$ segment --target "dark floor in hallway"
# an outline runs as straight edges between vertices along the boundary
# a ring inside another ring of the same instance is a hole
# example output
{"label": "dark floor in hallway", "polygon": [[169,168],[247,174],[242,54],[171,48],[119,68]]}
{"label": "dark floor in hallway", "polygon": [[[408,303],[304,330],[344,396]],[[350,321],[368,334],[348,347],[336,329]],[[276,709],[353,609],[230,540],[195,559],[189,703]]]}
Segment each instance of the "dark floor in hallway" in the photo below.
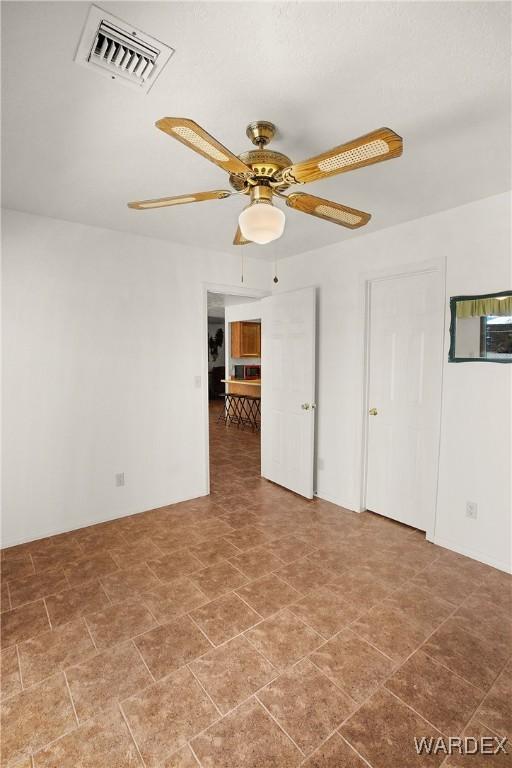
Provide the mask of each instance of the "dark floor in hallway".
{"label": "dark floor in hallway", "polygon": [[318,499],[309,502],[259,478],[259,434],[217,424],[218,404],[211,411],[211,495],[26,544],[2,551],[2,768],[294,768],[406,768],[511,765],[511,755],[415,755],[414,736],[512,736],[511,688],[512,668],[512,577],[427,542],[419,532],[370,513],[357,514]]}

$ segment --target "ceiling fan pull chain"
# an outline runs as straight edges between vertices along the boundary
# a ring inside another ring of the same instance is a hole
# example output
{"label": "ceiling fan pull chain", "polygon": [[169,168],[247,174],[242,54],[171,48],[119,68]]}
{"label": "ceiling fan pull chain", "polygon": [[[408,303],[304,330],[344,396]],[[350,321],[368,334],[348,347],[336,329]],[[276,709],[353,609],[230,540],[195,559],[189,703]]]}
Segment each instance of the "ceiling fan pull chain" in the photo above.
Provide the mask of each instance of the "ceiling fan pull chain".
{"label": "ceiling fan pull chain", "polygon": [[241,283],[245,282],[244,281],[244,253],[242,249],[241,256]]}

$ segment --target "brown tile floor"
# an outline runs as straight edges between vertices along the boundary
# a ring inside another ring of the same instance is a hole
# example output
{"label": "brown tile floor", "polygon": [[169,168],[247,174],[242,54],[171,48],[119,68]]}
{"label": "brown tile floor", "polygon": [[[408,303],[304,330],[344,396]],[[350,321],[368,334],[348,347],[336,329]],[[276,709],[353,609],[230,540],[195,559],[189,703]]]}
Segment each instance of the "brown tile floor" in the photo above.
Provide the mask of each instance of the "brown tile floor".
{"label": "brown tile floor", "polygon": [[512,577],[428,543],[421,533],[368,513],[358,515],[320,500],[309,502],[259,479],[259,435],[217,425],[215,408],[211,420],[211,495],[2,551],[1,662],[2,768],[289,768],[409,768],[417,766],[511,765],[512,756],[416,756],[413,737],[470,735],[512,736]]}

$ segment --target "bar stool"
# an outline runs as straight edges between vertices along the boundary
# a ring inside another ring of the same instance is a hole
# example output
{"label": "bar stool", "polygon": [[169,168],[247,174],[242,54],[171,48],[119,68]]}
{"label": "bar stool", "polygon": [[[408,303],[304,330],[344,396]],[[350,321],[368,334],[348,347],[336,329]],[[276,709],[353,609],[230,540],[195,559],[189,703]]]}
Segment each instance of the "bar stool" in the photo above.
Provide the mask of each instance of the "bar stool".
{"label": "bar stool", "polygon": [[223,410],[219,414],[217,421],[217,423],[222,422],[227,426],[234,424],[239,426],[242,419],[241,403],[239,402],[244,396],[232,393],[224,393],[225,401],[225,405]]}
{"label": "bar stool", "polygon": [[260,428],[260,404],[261,400],[259,397],[248,395],[244,395],[241,403],[240,404],[240,424],[242,427],[247,426],[251,427],[252,431],[258,431]]}
{"label": "bar stool", "polygon": [[248,398],[250,407],[253,430],[260,431],[261,425],[261,398],[256,396],[249,396]]}
{"label": "bar stool", "polygon": [[225,399],[224,406],[220,412],[217,419],[217,423],[223,422],[226,426],[228,422],[228,414],[231,408],[231,397],[230,393],[226,392],[222,395]]}

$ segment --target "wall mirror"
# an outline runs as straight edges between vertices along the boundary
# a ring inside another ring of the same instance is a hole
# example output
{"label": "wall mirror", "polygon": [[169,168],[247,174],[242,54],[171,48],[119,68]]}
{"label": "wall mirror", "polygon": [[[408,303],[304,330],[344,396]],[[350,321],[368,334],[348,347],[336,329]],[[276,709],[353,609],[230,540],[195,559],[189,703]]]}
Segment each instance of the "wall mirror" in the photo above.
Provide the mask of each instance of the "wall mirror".
{"label": "wall mirror", "polygon": [[451,317],[449,362],[482,361],[508,363],[512,363],[512,290],[498,293],[468,296],[456,296],[450,298]]}

